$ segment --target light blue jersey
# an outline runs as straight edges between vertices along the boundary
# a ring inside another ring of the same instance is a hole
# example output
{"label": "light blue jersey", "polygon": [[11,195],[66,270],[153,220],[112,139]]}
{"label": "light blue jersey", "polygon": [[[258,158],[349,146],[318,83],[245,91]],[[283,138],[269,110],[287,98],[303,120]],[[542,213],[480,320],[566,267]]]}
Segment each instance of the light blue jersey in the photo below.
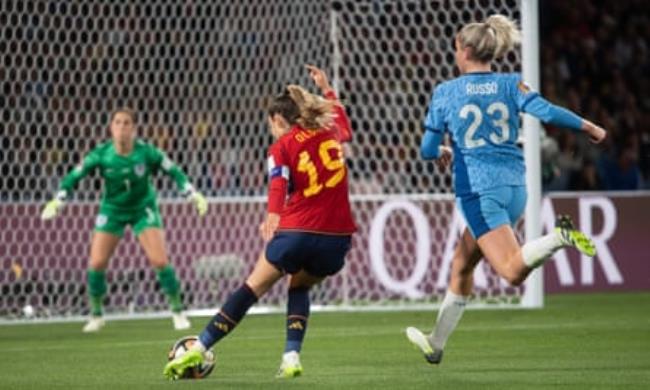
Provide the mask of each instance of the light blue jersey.
{"label": "light blue jersey", "polygon": [[455,189],[458,204],[465,217],[475,238],[505,223],[514,223],[522,212],[526,201],[524,160],[522,151],[516,144],[519,134],[521,112],[527,112],[545,122],[577,130],[582,127],[582,119],[573,113],[550,103],[531,90],[523,83],[519,74],[483,73],[467,73],[455,79],[442,83],[436,87],[424,122],[425,132],[421,147],[421,154],[426,159],[437,158],[439,145],[445,132],[449,132],[453,144]]}
{"label": "light blue jersey", "polygon": [[454,156],[455,193],[460,196],[470,193],[479,193],[488,189],[504,186],[517,186],[525,184],[525,169],[522,151],[516,144],[519,133],[520,122],[519,115],[526,103],[538,94],[529,90],[521,81],[521,77],[517,74],[481,73],[470,73],[440,84],[435,90],[424,125],[427,131],[449,132],[453,143]]}

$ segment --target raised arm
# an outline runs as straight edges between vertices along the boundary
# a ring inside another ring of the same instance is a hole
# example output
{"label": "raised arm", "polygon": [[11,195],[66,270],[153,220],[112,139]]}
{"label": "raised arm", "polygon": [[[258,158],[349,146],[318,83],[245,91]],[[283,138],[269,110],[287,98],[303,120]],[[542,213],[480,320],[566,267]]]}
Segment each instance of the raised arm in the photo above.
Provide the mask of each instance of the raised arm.
{"label": "raised arm", "polygon": [[[334,100],[338,100],[336,94],[329,81],[325,72],[316,66],[307,64],[305,66],[315,84],[321,91],[321,92],[326,99]],[[334,119],[335,125],[337,129],[339,142],[343,143],[351,141],[352,135],[352,131],[350,121],[343,105],[339,103],[336,107],[336,111]]]}
{"label": "raised arm", "polygon": [[585,119],[582,118],[571,111],[562,107],[552,104],[541,96],[537,95],[528,102],[524,107],[523,111],[536,117],[545,123],[564,128],[568,128],[577,131],[582,131],[586,132],[594,143],[600,143],[606,136],[606,131],[602,128]]}
{"label": "raised arm", "polygon": [[581,117],[569,110],[553,104],[545,99],[538,93],[530,90],[528,86],[520,80],[517,84],[516,97],[519,108],[524,112],[534,116],[543,122],[551,124],[559,127],[571,129],[577,131],[583,131],[588,134],[592,142],[599,143],[605,139],[607,133],[604,129]]}
{"label": "raised arm", "polygon": [[193,189],[193,187],[187,176],[180,167],[176,164],[161,150],[153,146],[150,146],[150,155],[152,163],[155,169],[161,169],[165,175],[169,176],[175,183],[179,191],[184,194]]}
{"label": "raised arm", "polygon": [[71,193],[82,179],[92,172],[99,166],[100,160],[100,152],[96,149],[94,149],[83,158],[82,162],[69,172],[62,180],[59,187],[59,194],[64,193],[62,197],[65,197]]}
{"label": "raised arm", "polygon": [[[343,143],[351,141],[352,137],[352,131],[350,121],[348,116],[343,105],[339,103],[334,110],[336,110],[334,120],[335,125],[338,132],[338,138],[339,142]],[[324,93],[325,98],[333,100],[338,100],[336,95],[333,89],[326,90]]]}
{"label": "raised arm", "polygon": [[54,218],[63,207],[67,198],[77,186],[80,181],[98,167],[100,162],[100,154],[97,149],[94,149],[85,156],[81,163],[68,173],[62,180],[57,193],[54,198],[47,203],[42,211],[41,216],[42,220],[48,220]]}

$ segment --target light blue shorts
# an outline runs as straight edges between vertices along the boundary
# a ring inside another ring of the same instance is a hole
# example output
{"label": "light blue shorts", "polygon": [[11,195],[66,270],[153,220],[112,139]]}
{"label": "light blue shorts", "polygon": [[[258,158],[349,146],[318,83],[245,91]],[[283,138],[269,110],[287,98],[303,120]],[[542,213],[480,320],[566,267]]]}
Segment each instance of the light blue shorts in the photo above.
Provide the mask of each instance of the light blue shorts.
{"label": "light blue shorts", "polygon": [[507,186],[492,189],[456,198],[456,203],[458,208],[463,214],[473,238],[477,239],[484,234],[500,226],[508,224],[513,227],[524,211],[527,199],[527,192],[525,186]]}

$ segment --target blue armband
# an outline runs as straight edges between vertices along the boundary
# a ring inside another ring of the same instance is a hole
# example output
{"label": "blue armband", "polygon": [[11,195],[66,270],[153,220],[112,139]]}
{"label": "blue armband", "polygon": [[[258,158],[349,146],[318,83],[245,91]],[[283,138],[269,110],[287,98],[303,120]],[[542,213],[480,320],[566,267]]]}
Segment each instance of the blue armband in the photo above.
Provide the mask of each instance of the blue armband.
{"label": "blue armband", "polygon": [[578,131],[582,130],[582,118],[569,110],[555,105],[538,95],[526,103],[523,108],[523,111],[536,117],[545,123],[548,123],[559,127],[572,129]]}
{"label": "blue armband", "polygon": [[421,146],[420,150],[422,158],[426,160],[435,159],[439,157],[439,147],[442,141],[443,133],[438,131],[426,130],[421,142]]}

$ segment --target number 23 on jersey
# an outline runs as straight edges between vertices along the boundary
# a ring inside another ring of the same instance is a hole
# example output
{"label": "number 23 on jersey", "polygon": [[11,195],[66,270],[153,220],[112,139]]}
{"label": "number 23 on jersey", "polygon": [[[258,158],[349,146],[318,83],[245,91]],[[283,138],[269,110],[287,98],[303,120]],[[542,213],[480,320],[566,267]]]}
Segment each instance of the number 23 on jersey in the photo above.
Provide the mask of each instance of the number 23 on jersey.
{"label": "number 23 on jersey", "polygon": [[[499,144],[507,141],[510,137],[510,130],[508,122],[509,118],[509,111],[507,106],[501,102],[494,102],[488,106],[486,112],[492,125],[492,130],[489,134],[490,141],[495,144]],[[464,143],[466,148],[471,149],[483,146],[487,143],[485,139],[476,136],[476,132],[483,123],[483,113],[480,107],[474,104],[466,104],[461,109],[458,116],[463,119],[471,118],[471,122],[464,135]],[[495,131],[498,128],[500,132]]]}
{"label": "number 23 on jersey", "polygon": [[[338,185],[342,181],[345,176],[345,163],[343,157],[341,144],[335,140],[328,140],[321,143],[318,148],[318,156],[326,170],[333,173],[327,178],[319,177],[319,173],[310,153],[303,150],[299,155],[299,159],[296,171],[308,174],[309,186],[303,190],[303,195],[307,198],[315,195],[319,193],[325,188],[332,188]],[[335,157],[331,157],[333,153]]]}

